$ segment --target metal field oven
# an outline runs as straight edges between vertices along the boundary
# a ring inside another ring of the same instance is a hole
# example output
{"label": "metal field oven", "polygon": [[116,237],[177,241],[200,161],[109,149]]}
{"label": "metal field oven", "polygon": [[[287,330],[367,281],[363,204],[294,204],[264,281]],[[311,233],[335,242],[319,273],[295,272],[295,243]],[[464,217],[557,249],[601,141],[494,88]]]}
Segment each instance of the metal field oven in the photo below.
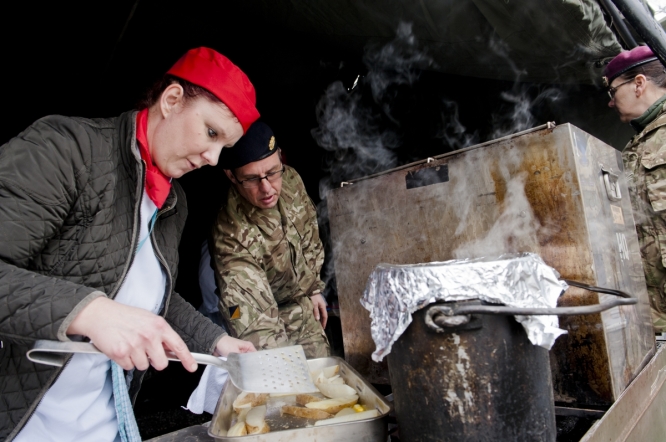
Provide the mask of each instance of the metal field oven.
{"label": "metal field oven", "polygon": [[[377,263],[409,264],[477,257],[499,252],[534,252],[558,271],[563,278],[631,293],[639,299],[638,305],[613,308],[600,314],[560,317],[560,327],[569,332],[559,338],[550,353],[555,401],[573,407],[594,406],[605,408],[613,403],[654,353],[654,340],[647,294],[630,200],[623,177],[621,155],[614,149],[569,123],[557,126],[551,123],[537,128],[354,181],[329,192],[328,202],[345,356],[350,364],[372,383],[389,384],[387,362],[376,363],[370,358],[375,346],[371,336],[369,314],[359,303],[368,277]],[[572,287],[559,299],[559,306],[596,304],[605,296]],[[412,361],[416,370],[420,361]]]}

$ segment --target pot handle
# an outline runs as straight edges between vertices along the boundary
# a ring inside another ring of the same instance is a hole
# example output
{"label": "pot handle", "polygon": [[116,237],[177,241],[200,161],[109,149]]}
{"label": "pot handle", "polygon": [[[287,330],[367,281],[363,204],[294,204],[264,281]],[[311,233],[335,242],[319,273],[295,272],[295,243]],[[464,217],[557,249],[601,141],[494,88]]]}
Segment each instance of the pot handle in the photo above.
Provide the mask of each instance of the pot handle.
{"label": "pot handle", "polygon": [[445,305],[440,304],[431,306],[427,309],[424,321],[426,325],[429,329],[438,333],[443,333],[451,331],[454,328],[461,328],[470,323],[471,318],[472,318],[470,314],[457,315],[452,311],[452,307]]}
{"label": "pot handle", "polygon": [[592,291],[617,296],[614,300],[593,305],[570,307],[538,308],[527,308],[511,307],[500,305],[492,305],[451,303],[434,305],[427,309],[425,321],[427,326],[436,331],[444,327],[457,327],[470,321],[470,315],[475,314],[525,315],[556,315],[561,316],[595,314],[617,306],[637,304],[638,299],[623,291],[598,287],[570,280],[564,280],[568,285]]}

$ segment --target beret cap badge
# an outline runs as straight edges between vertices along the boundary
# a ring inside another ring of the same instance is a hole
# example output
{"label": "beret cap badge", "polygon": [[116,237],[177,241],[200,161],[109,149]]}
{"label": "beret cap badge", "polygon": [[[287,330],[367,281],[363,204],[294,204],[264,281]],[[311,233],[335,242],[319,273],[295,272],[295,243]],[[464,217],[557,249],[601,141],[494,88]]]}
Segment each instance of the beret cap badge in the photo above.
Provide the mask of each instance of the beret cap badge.
{"label": "beret cap badge", "polygon": [[249,163],[259,161],[278,152],[279,147],[277,141],[271,128],[260,120],[251,125],[247,131],[232,148],[223,148],[219,158],[219,163],[223,169],[227,170],[239,168]]}

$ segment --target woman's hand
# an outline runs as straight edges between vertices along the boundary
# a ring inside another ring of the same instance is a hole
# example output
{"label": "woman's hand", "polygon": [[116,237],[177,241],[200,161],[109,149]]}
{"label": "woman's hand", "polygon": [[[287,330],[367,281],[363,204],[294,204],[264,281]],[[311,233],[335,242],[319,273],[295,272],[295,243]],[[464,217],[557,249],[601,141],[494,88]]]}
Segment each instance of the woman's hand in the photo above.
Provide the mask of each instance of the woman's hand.
{"label": "woman's hand", "polygon": [[221,356],[226,357],[230,353],[244,353],[255,352],[256,350],[254,346],[251,342],[241,340],[227,335],[220,339],[217,344],[214,354],[217,356]]}
{"label": "woman's hand", "polygon": [[327,321],[328,316],[326,308],[326,302],[321,294],[317,294],[310,297],[313,305],[313,310],[314,316],[316,320],[321,322],[323,328],[325,328]]}
{"label": "woman's hand", "polygon": [[102,296],[89,303],[75,318],[67,329],[67,333],[87,336],[99,350],[126,370],[134,368],[145,370],[151,365],[158,370],[164,369],[169,364],[164,349],[172,351],[188,371],[195,372],[198,366],[184,342],[162,317],[142,309],[124,305]]}

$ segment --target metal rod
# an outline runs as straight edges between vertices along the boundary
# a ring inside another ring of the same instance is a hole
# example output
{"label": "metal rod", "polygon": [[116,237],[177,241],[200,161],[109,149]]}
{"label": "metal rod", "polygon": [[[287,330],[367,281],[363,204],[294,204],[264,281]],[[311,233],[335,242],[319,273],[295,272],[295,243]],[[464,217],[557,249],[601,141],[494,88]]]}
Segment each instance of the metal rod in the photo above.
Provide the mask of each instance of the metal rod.
{"label": "metal rod", "polygon": [[471,150],[506,140],[529,133],[546,129],[553,129],[557,126],[555,122],[548,122],[548,123],[532,128],[502,137],[468,147],[432,157],[428,159],[417,161],[384,171],[344,182],[344,185],[354,184],[354,183],[379,176],[428,162],[433,159],[440,159],[445,157],[459,154]]}
{"label": "metal rod", "polygon": [[[502,305],[484,305],[476,303],[470,304],[459,304],[455,303],[443,305],[440,304],[430,307],[429,312],[432,311],[433,321],[436,323],[443,322],[435,317],[443,315],[447,317],[462,316],[473,314],[529,315],[559,315],[563,316],[574,315],[592,314],[601,312],[616,306],[637,304],[638,299],[623,291],[614,289],[598,287],[572,280],[563,279],[568,285],[595,292],[617,296],[613,301],[585,306],[568,307],[536,308],[509,307]],[[443,321],[446,326],[452,326],[445,321]]]}
{"label": "metal rod", "polygon": [[619,290],[612,289],[593,286],[576,281],[564,279],[562,280],[568,284],[568,285],[588,290],[601,293],[618,296],[623,298],[627,298],[632,299],[633,297],[629,294],[623,291]]}
{"label": "metal rod", "polygon": [[621,38],[629,49],[639,46],[628,28],[625,23],[616,6],[609,0],[599,0],[599,2],[606,11],[611,17],[612,23]]}
{"label": "metal rod", "polygon": [[450,306],[450,315],[487,314],[514,315],[556,315],[561,316],[578,315],[595,314],[617,306],[637,304],[638,299],[634,298],[627,299],[619,298],[612,301],[586,306],[547,308],[523,308],[502,306],[484,305],[458,305]]}
{"label": "metal rod", "polygon": [[599,419],[605,415],[606,411],[589,409],[573,408],[567,407],[555,406],[555,414],[558,416],[566,416],[589,417]]}
{"label": "metal rod", "polygon": [[650,13],[645,5],[637,0],[612,0],[613,2],[622,13],[628,22],[638,34],[652,50],[664,66],[666,66],[666,32]]}

